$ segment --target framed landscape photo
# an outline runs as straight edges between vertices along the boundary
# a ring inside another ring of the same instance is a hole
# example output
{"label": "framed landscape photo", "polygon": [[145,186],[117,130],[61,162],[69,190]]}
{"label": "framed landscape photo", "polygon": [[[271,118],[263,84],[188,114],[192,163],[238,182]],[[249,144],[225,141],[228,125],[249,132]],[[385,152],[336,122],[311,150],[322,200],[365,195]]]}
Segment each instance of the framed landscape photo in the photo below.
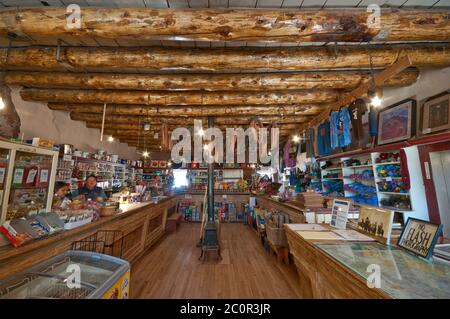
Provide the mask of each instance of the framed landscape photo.
{"label": "framed landscape photo", "polygon": [[387,144],[406,140],[412,137],[415,132],[416,100],[412,99],[408,99],[390,106],[380,111],[378,117],[378,145]]}
{"label": "framed landscape photo", "polygon": [[445,94],[445,95],[432,99],[424,103],[423,110],[423,114],[422,133],[425,134],[450,129],[450,94]]}
{"label": "framed landscape photo", "polygon": [[398,242],[398,246],[403,248],[419,256],[427,259],[431,258],[433,251],[435,245],[440,234],[442,228],[442,224],[433,224],[426,221],[409,217],[407,222],[399,238]]}

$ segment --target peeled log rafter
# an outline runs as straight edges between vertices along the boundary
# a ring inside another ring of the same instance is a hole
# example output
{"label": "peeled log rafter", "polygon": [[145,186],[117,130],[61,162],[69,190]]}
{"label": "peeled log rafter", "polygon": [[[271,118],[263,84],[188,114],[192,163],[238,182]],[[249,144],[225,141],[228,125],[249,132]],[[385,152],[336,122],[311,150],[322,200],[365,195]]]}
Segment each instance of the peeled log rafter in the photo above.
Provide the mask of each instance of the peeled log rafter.
{"label": "peeled log rafter", "polygon": [[320,42],[337,41],[356,42],[374,39],[382,41],[404,41],[447,40],[450,36],[450,24],[447,10],[382,10],[379,25],[372,23],[371,13],[364,10],[322,10],[318,11],[298,10],[272,10],[174,9],[125,8],[121,9],[99,8],[83,8],[81,11],[81,28],[68,28],[66,8],[13,9],[0,11],[0,35],[5,36],[10,32],[15,33],[19,39],[31,37],[76,37],[91,36],[110,39],[155,40],[186,40],[221,41],[231,40],[246,41]]}
{"label": "peeled log rafter", "polygon": [[[371,77],[370,73],[349,71],[333,72],[277,73],[249,74],[214,74],[210,75],[202,74],[171,74],[149,75],[141,74],[77,73],[47,72],[20,72],[8,72],[5,76],[4,80],[6,84],[37,88],[104,89],[137,90],[184,90],[222,91],[227,90],[242,91],[265,90],[329,89],[353,89]],[[384,87],[411,85],[416,81],[420,71],[414,67],[385,82]]]}
{"label": "peeled log rafter", "polygon": [[[190,107],[180,106],[172,106],[168,107],[164,106],[128,105],[107,105],[106,113],[109,115],[133,115],[169,117],[178,116],[183,116],[187,117],[196,116],[212,116],[221,117],[226,116],[230,117],[250,115],[255,116],[280,115],[288,116],[289,115],[315,115],[326,107],[322,104],[312,104],[310,105],[279,105],[274,107],[260,106],[222,106],[218,107],[212,106],[205,107],[201,106],[194,106]],[[76,104],[54,103],[48,103],[48,107],[52,110],[56,110],[77,113],[103,113],[103,104]]]}
{"label": "peeled log rafter", "polygon": [[205,71],[234,70],[249,70],[253,71],[270,70],[312,70],[350,68],[354,69],[363,68],[370,68],[370,55],[373,67],[384,67],[393,63],[401,56],[408,54],[411,59],[413,66],[437,66],[450,65],[450,46],[446,44],[432,45],[423,46],[382,46],[376,45],[369,48],[362,46],[339,46],[335,51],[332,47],[272,48],[204,49],[159,48],[154,47],[144,48],[87,48],[73,47],[61,48],[60,59],[57,60],[57,49],[53,47],[39,48],[34,47],[8,49],[0,49],[0,68],[8,70],[62,71],[68,69],[75,71],[86,71],[93,72],[97,70],[105,71],[140,72],[159,70]]}
{"label": "peeled log rafter", "polygon": [[[126,135],[127,134],[134,134],[138,135],[143,133],[143,125],[133,124],[114,123],[106,122],[105,125],[105,130],[120,130],[127,131]],[[285,131],[290,131],[298,129],[300,127],[301,123],[297,124],[280,124],[279,126],[280,132]],[[216,123],[214,127],[224,130],[227,128],[239,127],[244,129],[244,130],[250,127],[249,124],[239,124],[227,125],[229,124],[221,125],[217,125]],[[91,128],[101,129],[102,124],[96,120],[94,121],[85,121],[86,127]],[[169,129],[174,129],[178,127],[185,127],[189,128],[193,126],[192,120],[188,125],[182,124],[181,125],[168,123]],[[153,128],[161,128],[161,122],[157,122],[159,123],[152,124]],[[207,121],[203,120],[203,128],[206,129],[207,127]]]}
{"label": "peeled log rafter", "polygon": [[[194,117],[185,118],[179,117],[167,117],[163,118],[157,117],[128,116],[122,115],[107,115],[105,118],[105,123],[109,123],[113,124],[117,123],[130,124],[137,124],[145,122],[162,124],[163,123],[179,125],[194,125]],[[262,123],[288,123],[292,124],[305,122],[308,118],[302,115],[298,116],[291,115],[287,117],[282,117],[276,116],[259,118]],[[215,123],[218,125],[245,125],[250,123],[253,117],[234,117],[232,118],[223,117],[215,119]],[[72,120],[102,123],[102,114],[82,113],[71,113],[70,116]]]}
{"label": "peeled log rafter", "polygon": [[162,105],[246,105],[268,105],[283,104],[306,103],[319,103],[336,101],[338,97],[337,91],[331,90],[308,90],[288,91],[254,92],[232,92],[234,91],[200,93],[201,92],[176,92],[142,91],[102,90],[75,90],[53,89],[22,89],[21,94],[22,98],[27,101],[38,101],[68,103],[102,103],[125,104]]}

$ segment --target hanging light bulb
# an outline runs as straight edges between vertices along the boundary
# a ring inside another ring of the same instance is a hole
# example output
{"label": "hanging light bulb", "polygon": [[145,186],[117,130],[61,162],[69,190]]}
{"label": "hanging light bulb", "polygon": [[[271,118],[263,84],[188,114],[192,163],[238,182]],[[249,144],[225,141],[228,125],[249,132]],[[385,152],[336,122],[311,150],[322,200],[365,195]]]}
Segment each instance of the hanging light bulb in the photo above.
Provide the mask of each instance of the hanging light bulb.
{"label": "hanging light bulb", "polygon": [[114,137],[113,136],[109,136],[108,139],[109,142],[113,142],[114,141]]}
{"label": "hanging light bulb", "polygon": [[144,151],[143,153],[143,157],[146,158],[149,156],[149,152],[148,151]]}
{"label": "hanging light bulb", "polygon": [[168,162],[167,165],[169,167],[173,166],[172,165],[171,162]]}
{"label": "hanging light bulb", "polygon": [[0,110],[3,110],[5,108],[5,104],[2,97],[0,95]]}
{"label": "hanging light bulb", "polygon": [[376,95],[371,98],[371,102],[370,102],[372,106],[376,107],[380,107],[382,103],[382,102],[381,98]]}
{"label": "hanging light bulb", "polygon": [[201,127],[197,132],[198,135],[200,136],[204,136],[204,131]]}
{"label": "hanging light bulb", "polygon": [[299,143],[300,141],[300,137],[298,135],[294,135],[292,140],[293,140],[294,143]]}

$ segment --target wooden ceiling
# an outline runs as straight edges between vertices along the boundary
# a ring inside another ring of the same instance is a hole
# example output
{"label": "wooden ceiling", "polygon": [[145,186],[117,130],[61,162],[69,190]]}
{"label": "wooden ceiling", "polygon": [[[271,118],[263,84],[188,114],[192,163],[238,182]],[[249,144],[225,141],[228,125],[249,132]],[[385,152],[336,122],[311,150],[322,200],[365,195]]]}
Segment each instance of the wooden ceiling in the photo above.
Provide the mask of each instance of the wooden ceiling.
{"label": "wooden ceiling", "polygon": [[[16,1],[0,0],[0,67],[5,73],[3,79],[6,84],[23,86],[21,93],[23,100],[47,102],[50,109],[69,112],[73,120],[86,122],[87,127],[101,128],[103,103],[107,104],[105,132],[132,146],[143,146],[142,139],[146,139],[146,148],[159,149],[162,134],[155,138],[164,123],[170,129],[180,126],[191,126],[193,119],[215,116],[218,127],[248,127],[255,119],[266,125],[280,127],[284,139],[303,128],[355,90],[370,82],[373,75],[394,64],[402,57],[407,57],[412,67],[376,83],[381,87],[397,87],[411,85],[420,76],[417,67],[442,67],[450,65],[450,1],[382,0],[168,0],[101,1],[25,0]],[[82,5],[83,27],[75,31],[65,28],[65,5],[75,3]],[[373,3],[382,5],[381,30],[367,25],[367,5]],[[143,122],[151,123],[151,131],[143,131]]]}

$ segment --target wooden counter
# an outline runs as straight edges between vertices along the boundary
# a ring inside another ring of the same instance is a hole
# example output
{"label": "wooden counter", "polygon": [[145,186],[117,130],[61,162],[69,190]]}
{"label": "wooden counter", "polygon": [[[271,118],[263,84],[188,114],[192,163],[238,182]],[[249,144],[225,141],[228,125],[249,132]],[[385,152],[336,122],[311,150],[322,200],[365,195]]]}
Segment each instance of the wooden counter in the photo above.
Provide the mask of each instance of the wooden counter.
{"label": "wooden counter", "polygon": [[256,198],[257,205],[261,208],[268,210],[277,210],[288,214],[293,224],[294,223],[305,223],[305,217],[303,214],[304,209],[294,205],[285,202],[281,202],[271,198],[266,195],[254,195]]}
{"label": "wooden counter", "polygon": [[74,241],[81,240],[95,233],[100,230],[119,230],[123,232],[123,243],[122,258],[130,262],[134,261],[147,249],[153,245],[156,241],[162,237],[165,232],[165,228],[168,210],[176,206],[180,196],[176,195],[162,199],[156,204],[150,202],[126,205],[122,210],[122,213],[108,217],[101,217],[98,221],[81,226],[72,230],[65,231],[28,243],[23,246],[16,248],[9,246],[0,247],[0,279],[24,270],[37,263],[59,254],[69,249]]}

